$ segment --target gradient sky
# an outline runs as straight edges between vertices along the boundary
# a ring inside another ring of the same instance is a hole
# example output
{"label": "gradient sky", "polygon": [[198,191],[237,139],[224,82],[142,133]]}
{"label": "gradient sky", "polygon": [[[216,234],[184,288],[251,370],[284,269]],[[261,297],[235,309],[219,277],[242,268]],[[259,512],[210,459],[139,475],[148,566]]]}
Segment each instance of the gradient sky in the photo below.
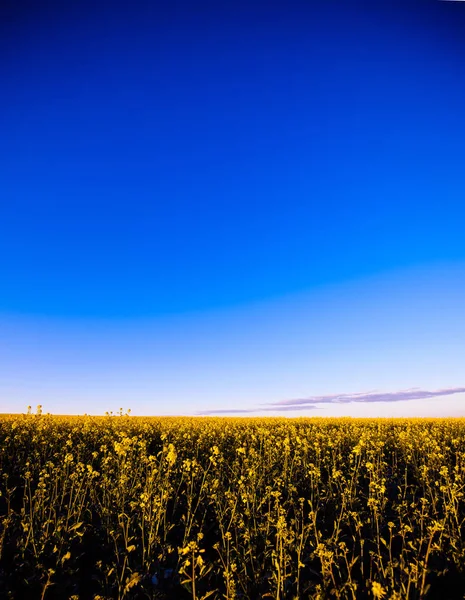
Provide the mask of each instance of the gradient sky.
{"label": "gradient sky", "polygon": [[29,404],[57,414],[99,414],[122,407],[140,415],[189,414],[409,416],[465,416],[465,3],[430,1],[375,2],[305,1],[36,2],[8,0],[0,7],[0,412],[23,412]]}

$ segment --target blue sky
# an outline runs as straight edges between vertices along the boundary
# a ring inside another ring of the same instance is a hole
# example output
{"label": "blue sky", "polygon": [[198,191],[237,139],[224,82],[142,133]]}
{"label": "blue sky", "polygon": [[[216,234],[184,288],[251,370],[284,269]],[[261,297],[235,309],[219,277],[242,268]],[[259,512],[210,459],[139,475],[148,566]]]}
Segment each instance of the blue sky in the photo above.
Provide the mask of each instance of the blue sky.
{"label": "blue sky", "polygon": [[55,413],[99,413],[124,407],[137,414],[415,415],[465,415],[465,318],[464,164],[465,154],[465,5],[458,2],[225,2],[44,3],[6,2],[0,11],[0,166],[0,407],[3,412],[22,412],[29,403]]}

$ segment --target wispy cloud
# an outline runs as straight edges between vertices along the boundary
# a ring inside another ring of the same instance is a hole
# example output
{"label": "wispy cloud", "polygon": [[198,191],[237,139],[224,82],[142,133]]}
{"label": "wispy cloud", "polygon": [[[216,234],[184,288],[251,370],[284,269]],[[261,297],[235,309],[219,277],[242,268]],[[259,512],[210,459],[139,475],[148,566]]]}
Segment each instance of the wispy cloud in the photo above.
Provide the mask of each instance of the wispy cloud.
{"label": "wispy cloud", "polygon": [[273,403],[266,404],[266,406],[285,407],[291,406],[302,407],[306,405],[351,403],[358,402],[366,403],[385,402],[395,402],[420,399],[426,399],[455,394],[465,392],[465,387],[460,387],[456,388],[448,388],[432,391],[422,390],[419,388],[413,388],[391,392],[375,392],[349,393],[320,396],[310,396],[306,398],[284,400]]}
{"label": "wispy cloud", "polygon": [[391,392],[383,392],[373,391],[357,393],[348,393],[317,396],[310,396],[306,398],[288,399],[272,403],[263,404],[253,408],[247,408],[213,409],[202,411],[196,414],[201,415],[246,414],[261,412],[284,412],[296,410],[313,410],[319,407],[316,405],[328,404],[366,403],[387,402],[394,402],[433,398],[452,395],[460,393],[465,393],[465,387],[457,387],[455,388],[447,388],[431,391],[413,388]]}
{"label": "wispy cloud", "polygon": [[273,406],[260,407],[245,409],[237,409],[233,408],[229,409],[212,409],[198,412],[195,414],[206,416],[210,415],[233,414],[246,414],[258,412],[284,412],[296,410],[314,410],[318,408],[318,407],[312,405],[302,406]]}

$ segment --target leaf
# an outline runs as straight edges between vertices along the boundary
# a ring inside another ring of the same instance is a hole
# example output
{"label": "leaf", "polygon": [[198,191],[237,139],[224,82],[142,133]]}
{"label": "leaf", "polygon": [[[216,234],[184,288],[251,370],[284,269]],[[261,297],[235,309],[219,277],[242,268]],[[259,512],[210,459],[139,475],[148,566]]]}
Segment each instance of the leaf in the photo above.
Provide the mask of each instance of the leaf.
{"label": "leaf", "polygon": [[130,589],[139,584],[142,578],[142,577],[139,573],[135,572],[131,574],[131,576],[126,580],[126,584],[124,589],[124,593],[127,593]]}
{"label": "leaf", "polygon": [[207,593],[200,598],[200,600],[205,600],[214,594],[219,590],[217,589],[215,590],[213,590]]}

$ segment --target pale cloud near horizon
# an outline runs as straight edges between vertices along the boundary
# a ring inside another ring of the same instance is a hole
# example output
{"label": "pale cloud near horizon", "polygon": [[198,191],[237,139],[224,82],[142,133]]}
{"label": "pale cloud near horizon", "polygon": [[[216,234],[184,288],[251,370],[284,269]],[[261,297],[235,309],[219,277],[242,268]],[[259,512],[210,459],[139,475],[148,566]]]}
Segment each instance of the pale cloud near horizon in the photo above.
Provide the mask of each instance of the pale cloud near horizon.
{"label": "pale cloud near horizon", "polygon": [[263,412],[275,412],[278,410],[281,412],[285,412],[290,411],[298,409],[297,408],[305,410],[316,410],[318,407],[311,405],[305,406],[279,406],[281,407],[270,406],[261,408],[241,409],[215,409],[200,411],[195,414],[206,416],[210,415],[231,414],[243,414],[254,413],[258,411]]}
{"label": "pale cloud near horizon", "polygon": [[310,396],[306,398],[289,399],[262,405],[253,408],[212,409],[201,411],[196,414],[201,415],[230,414],[244,414],[260,412],[303,410],[313,410],[318,408],[317,405],[321,405],[357,403],[398,402],[403,401],[427,399],[453,395],[465,392],[465,387],[457,387],[453,388],[445,388],[432,391],[424,390],[417,388],[412,388],[390,392],[383,392],[373,391],[358,393],[349,393],[318,396]]}
{"label": "pale cloud near horizon", "polygon": [[301,407],[310,404],[312,405],[317,404],[363,402],[393,402],[433,398],[441,396],[451,395],[465,392],[465,387],[457,387],[455,388],[448,388],[431,391],[422,390],[418,388],[413,388],[391,392],[371,392],[329,395],[321,396],[313,396],[301,399],[290,399],[268,404],[276,407],[289,406]]}

